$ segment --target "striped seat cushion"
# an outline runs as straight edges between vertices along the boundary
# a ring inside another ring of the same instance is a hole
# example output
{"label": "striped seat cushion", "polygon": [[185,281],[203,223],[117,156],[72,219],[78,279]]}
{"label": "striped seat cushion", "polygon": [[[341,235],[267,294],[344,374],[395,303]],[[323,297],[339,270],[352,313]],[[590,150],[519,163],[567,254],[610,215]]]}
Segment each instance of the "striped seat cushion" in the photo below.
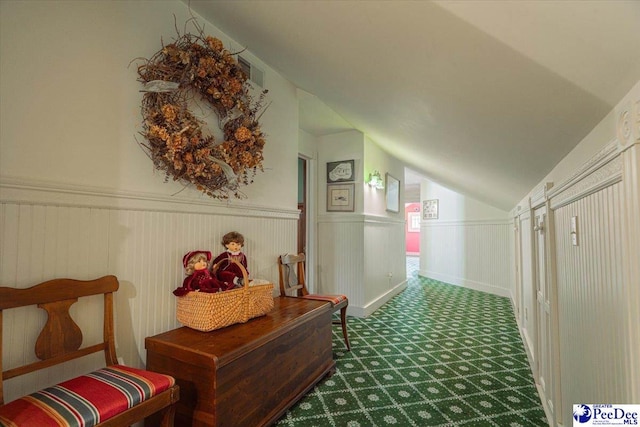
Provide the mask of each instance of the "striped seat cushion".
{"label": "striped seat cushion", "polygon": [[114,365],[61,383],[20,398],[0,407],[0,425],[6,427],[53,427],[66,426],[90,427],[106,420],[173,386],[175,382],[173,377],[149,371],[118,365]]}
{"label": "striped seat cushion", "polygon": [[334,306],[348,299],[345,295],[323,295],[313,294],[309,294],[302,297],[303,298],[324,301],[328,301]]}

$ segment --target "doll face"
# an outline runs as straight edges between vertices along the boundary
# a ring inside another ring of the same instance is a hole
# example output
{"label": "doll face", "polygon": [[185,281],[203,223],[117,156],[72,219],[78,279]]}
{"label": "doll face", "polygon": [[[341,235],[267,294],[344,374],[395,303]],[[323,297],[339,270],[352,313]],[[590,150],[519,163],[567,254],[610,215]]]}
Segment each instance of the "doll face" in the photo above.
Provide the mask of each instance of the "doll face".
{"label": "doll face", "polygon": [[201,257],[201,259],[197,261],[194,265],[194,270],[202,270],[207,268],[207,263],[206,259],[202,259]]}
{"label": "doll face", "polygon": [[240,243],[235,242],[231,242],[226,245],[226,246],[229,251],[233,252],[237,252],[241,250],[242,246]]}

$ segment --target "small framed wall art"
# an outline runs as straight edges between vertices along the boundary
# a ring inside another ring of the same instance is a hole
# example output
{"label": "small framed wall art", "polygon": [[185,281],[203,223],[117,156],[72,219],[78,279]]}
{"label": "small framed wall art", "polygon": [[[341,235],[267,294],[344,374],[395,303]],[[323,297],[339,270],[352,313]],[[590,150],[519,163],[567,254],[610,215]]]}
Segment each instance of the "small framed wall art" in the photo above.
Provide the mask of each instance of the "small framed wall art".
{"label": "small framed wall art", "polygon": [[423,219],[425,220],[434,219],[438,219],[438,214],[439,208],[438,203],[438,199],[433,199],[429,200],[423,200]]}
{"label": "small framed wall art", "polygon": [[354,160],[342,160],[344,161],[327,162],[327,183],[329,184],[339,182],[345,182],[354,181],[355,177]]}
{"label": "small framed wall art", "polygon": [[327,212],[354,212],[354,194],[355,184],[351,183],[349,184],[327,184]]}
{"label": "small framed wall art", "polygon": [[387,173],[385,175],[386,184],[385,182],[386,198],[386,210],[390,212],[399,212],[400,192],[400,181],[394,177]]}

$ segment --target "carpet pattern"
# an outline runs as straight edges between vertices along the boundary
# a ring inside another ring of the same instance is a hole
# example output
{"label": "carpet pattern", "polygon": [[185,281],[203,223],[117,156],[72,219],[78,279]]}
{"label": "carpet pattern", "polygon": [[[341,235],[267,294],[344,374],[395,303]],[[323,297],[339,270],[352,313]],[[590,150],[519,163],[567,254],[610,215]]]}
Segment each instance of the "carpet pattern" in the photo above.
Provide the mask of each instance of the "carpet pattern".
{"label": "carpet pattern", "polygon": [[418,257],[407,257],[408,288],[365,319],[348,317],[351,352],[345,351],[340,327],[333,328],[333,348],[338,370],[332,377],[324,379],[277,422],[276,426],[329,426],[364,427],[387,426],[488,426],[501,427],[548,426],[527,360],[509,299],[417,276]]}

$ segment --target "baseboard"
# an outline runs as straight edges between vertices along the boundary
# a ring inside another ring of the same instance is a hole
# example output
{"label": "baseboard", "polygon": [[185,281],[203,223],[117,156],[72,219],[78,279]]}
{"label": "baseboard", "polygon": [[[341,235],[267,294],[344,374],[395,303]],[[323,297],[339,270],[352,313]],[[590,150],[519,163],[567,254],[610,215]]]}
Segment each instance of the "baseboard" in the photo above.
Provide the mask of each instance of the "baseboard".
{"label": "baseboard", "polygon": [[553,416],[552,411],[549,406],[546,400],[546,397],[541,387],[538,383],[537,381],[534,381],[542,406],[546,416],[549,427],[554,427]]}
{"label": "baseboard", "polygon": [[532,369],[532,373],[537,376],[537,372],[535,368],[536,363],[533,344],[530,337],[527,329],[523,327],[519,328],[521,337],[523,341],[524,349],[525,347],[525,352],[529,361],[529,363]]}
{"label": "baseboard", "polygon": [[407,280],[403,281],[391,289],[363,307],[358,306],[354,306],[350,304],[348,310],[348,315],[361,318],[366,318],[391,299],[396,295],[400,293],[406,289],[407,285]]}
{"label": "baseboard", "polygon": [[510,298],[511,294],[510,290],[492,285],[487,283],[484,283],[462,278],[455,277],[444,274],[423,270],[419,270],[419,275],[450,284],[488,293],[504,297]]}

